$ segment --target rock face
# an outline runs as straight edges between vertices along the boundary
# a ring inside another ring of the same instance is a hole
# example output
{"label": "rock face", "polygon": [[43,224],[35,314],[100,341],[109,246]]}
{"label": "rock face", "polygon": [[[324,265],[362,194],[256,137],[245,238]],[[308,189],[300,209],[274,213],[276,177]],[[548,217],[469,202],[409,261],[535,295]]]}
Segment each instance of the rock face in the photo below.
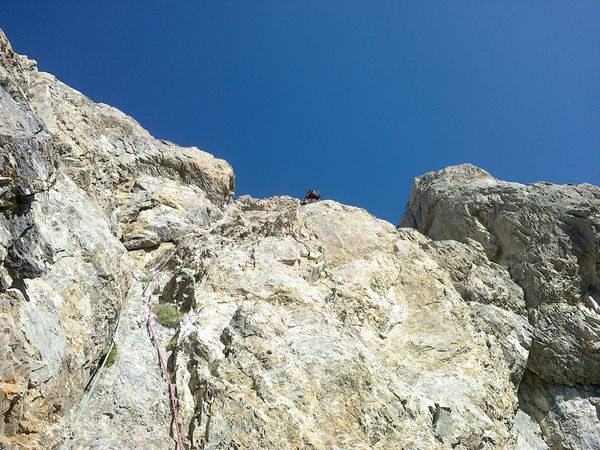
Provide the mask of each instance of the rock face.
{"label": "rock face", "polygon": [[[153,138],[132,119],[111,107],[94,102],[36,68],[35,62],[15,53],[0,32],[0,413],[0,448],[158,448],[173,448],[175,435],[165,381],[146,328],[148,301],[160,303],[153,313],[160,347],[168,357],[168,374],[175,386],[184,445],[190,449],[300,448],[369,449],[494,449],[599,448],[598,323],[599,282],[598,238],[600,189],[590,186],[519,185],[497,181],[480,169],[465,165],[417,178],[403,224],[416,229],[395,227],[358,209],[327,201],[304,205],[289,197],[232,199],[235,179],[227,163],[197,149],[183,148]],[[95,377],[112,341],[116,343],[116,361]]]}
{"label": "rock face", "polygon": [[513,417],[518,404],[516,390],[525,366],[531,336],[522,291],[501,267],[488,261],[480,245],[435,243],[412,230],[397,231],[392,225],[369,216],[365,211],[328,201],[302,206],[292,198],[259,200],[243,197],[231,206],[223,221],[182,251],[181,265],[186,271],[172,276],[185,281],[190,268],[197,278],[169,291],[163,302],[176,302],[180,291],[191,292],[191,309],[184,317],[178,332],[174,361],[184,431],[191,448],[499,448],[514,443]]}
{"label": "rock face", "polygon": [[4,35],[0,32],[0,321],[0,409],[4,419],[0,424],[0,447],[52,448],[62,442],[86,386],[108,347],[116,322],[130,290],[139,292],[139,283],[131,276],[137,261],[127,250],[172,242],[194,229],[211,221],[231,195],[233,187],[233,173],[226,163],[196,149],[185,149],[154,139],[134,121],[113,108],[95,103],[47,74],[37,71],[35,62],[14,53]]}
{"label": "rock face", "polygon": [[427,174],[415,180],[401,225],[413,227],[435,240],[478,241],[489,259],[507,268],[513,280],[524,290],[529,320],[533,327],[533,339],[527,365],[528,370],[520,389],[523,410],[534,416],[540,425],[547,443],[553,448],[600,448],[600,387],[600,247],[600,188],[587,184],[560,186],[543,183],[524,185],[499,181],[483,170],[470,165],[462,165]]}

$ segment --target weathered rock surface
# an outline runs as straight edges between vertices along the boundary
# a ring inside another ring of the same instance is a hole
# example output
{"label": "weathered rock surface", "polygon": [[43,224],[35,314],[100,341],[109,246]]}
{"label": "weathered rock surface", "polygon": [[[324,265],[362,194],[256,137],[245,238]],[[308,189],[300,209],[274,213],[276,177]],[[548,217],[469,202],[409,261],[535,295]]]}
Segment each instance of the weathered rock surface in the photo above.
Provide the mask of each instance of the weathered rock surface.
{"label": "weathered rock surface", "polygon": [[[178,262],[184,272],[174,272],[173,280],[189,280],[167,290],[163,302],[177,301],[181,290],[193,295],[190,311],[182,318],[174,360],[183,427],[187,441],[194,448],[499,448],[516,443],[513,421],[518,402],[516,390],[525,366],[530,337],[522,290],[512,282],[503,268],[488,261],[480,247],[457,244],[452,248],[436,243],[411,230],[398,230],[360,210],[328,201],[302,206],[292,198],[257,200],[245,197],[236,202],[219,224],[183,251]],[[191,269],[197,275],[194,283],[187,274]],[[468,275],[460,278],[453,276],[455,270]]]}
{"label": "weathered rock surface", "polygon": [[116,320],[132,283],[131,270],[137,263],[126,250],[172,241],[209,222],[231,195],[234,176],[226,163],[196,149],[183,149],[153,138],[134,121],[113,108],[95,103],[47,74],[37,71],[35,62],[14,53],[0,30],[0,324],[0,411],[4,420],[0,424],[0,447],[51,448],[62,442],[86,386],[108,347]]}
{"label": "weathered rock surface", "polygon": [[90,202],[87,195],[59,170],[59,155],[54,137],[32,110],[23,91],[23,74],[33,68],[28,61],[13,54],[2,35],[0,39],[0,105],[0,169],[2,178],[0,228],[0,257],[2,261],[0,289],[0,319],[2,326],[0,353],[0,408],[4,419],[0,425],[0,445],[39,448],[50,448],[63,434],[62,417],[78,397],[106,344],[110,324],[117,316],[121,297],[128,284],[128,266],[123,247],[113,235],[96,205]]}
{"label": "weathered rock surface", "polygon": [[[120,327],[115,337],[116,351],[116,362],[105,370],[91,398],[84,419],[78,423],[73,439],[67,443],[75,448],[164,449],[173,448],[173,442],[170,435],[170,422],[169,397],[162,377],[162,373],[157,364],[157,356],[149,340],[145,321],[148,311],[148,306],[144,301],[144,289],[148,283],[140,282],[148,274],[136,268],[133,273],[132,286],[125,300],[120,317]],[[160,338],[165,347],[174,333],[170,330],[160,329]]]}
{"label": "weathered rock surface", "polygon": [[[234,176],[227,163],[199,150],[154,139],[133,120],[114,108],[96,103],[36,68],[36,62],[15,54],[0,31],[0,414],[0,448],[57,448],[64,442],[89,385],[112,340],[117,344],[116,361],[105,369],[67,446],[77,448],[174,448],[174,434],[165,382],[146,328],[147,296],[183,314],[173,329],[156,324],[160,345],[169,358],[169,375],[175,383],[184,442],[187,449],[297,448],[372,449],[493,449],[598,448],[598,343],[599,283],[598,237],[600,190],[592,186],[564,187],[539,184],[528,186],[501,182],[471,165],[418,177],[403,224],[419,229],[397,229],[362,210],[327,201],[306,205],[286,196],[260,200],[244,197],[232,202]],[[174,250],[174,257],[159,271],[155,292],[144,293],[155,266]]]}
{"label": "weathered rock surface", "polygon": [[600,419],[597,399],[600,382],[600,247],[600,188],[588,184],[559,186],[546,183],[522,184],[499,181],[483,170],[470,165],[462,165],[423,175],[415,180],[401,225],[413,227],[435,240],[479,241],[489,259],[506,267],[512,277],[524,290],[529,319],[533,327],[533,339],[528,361],[528,374],[521,389],[525,409],[537,419],[551,448],[600,448]]}

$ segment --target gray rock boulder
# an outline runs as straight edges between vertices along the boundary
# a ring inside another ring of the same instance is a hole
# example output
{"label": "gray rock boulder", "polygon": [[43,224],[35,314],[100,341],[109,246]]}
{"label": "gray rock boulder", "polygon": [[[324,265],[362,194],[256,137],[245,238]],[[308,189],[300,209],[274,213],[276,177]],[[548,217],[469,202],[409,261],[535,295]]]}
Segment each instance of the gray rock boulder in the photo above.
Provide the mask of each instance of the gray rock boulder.
{"label": "gray rock boulder", "polygon": [[[571,418],[580,430],[580,434],[554,425],[551,429],[541,425],[548,443],[554,448],[600,448],[600,424],[590,393],[600,382],[600,318],[597,306],[600,295],[600,188],[588,184],[559,186],[543,182],[525,185],[497,180],[482,169],[467,164],[429,173],[415,179],[401,226],[413,227],[435,240],[477,241],[484,249],[487,257],[507,269],[511,277],[524,291],[530,323],[533,327],[533,339],[527,364],[528,370],[542,381],[534,386],[543,386],[543,397],[551,399],[544,411],[549,421],[560,422],[556,417],[564,417],[565,402],[557,396],[562,392],[578,392],[579,401],[588,405],[581,408],[582,413]],[[538,410],[536,417],[541,424],[545,423]],[[536,396],[529,393],[527,399]]]}

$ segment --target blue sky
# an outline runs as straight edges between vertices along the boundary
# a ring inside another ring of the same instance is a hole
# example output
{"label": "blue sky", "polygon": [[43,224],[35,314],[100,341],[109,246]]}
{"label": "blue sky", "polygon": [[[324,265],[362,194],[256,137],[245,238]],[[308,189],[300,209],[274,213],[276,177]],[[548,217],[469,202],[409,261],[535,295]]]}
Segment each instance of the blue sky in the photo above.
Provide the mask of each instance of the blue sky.
{"label": "blue sky", "polygon": [[325,197],[365,208],[379,217],[397,223],[406,202],[413,176],[454,164],[471,161],[500,178],[524,182],[543,180],[559,183],[600,182],[600,2],[594,1],[258,1],[20,1],[4,2],[0,14],[0,24],[16,50],[37,60],[41,70],[47,71],[97,101],[108,103],[131,115],[157,137],[201,148],[227,160],[236,171],[237,193],[263,197],[282,194],[302,196],[308,187],[319,188]]}

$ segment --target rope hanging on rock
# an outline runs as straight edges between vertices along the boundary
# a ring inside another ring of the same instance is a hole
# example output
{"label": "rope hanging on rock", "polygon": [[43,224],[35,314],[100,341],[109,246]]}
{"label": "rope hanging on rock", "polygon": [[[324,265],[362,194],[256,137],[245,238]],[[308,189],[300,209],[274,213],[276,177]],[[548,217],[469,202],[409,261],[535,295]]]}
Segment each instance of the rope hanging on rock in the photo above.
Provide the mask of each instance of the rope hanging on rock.
{"label": "rope hanging on rock", "polygon": [[[157,350],[163,375],[167,382],[170,400],[170,407],[173,421],[177,436],[177,450],[184,450],[180,426],[177,414],[177,402],[173,385],[169,375],[165,357],[160,346],[153,323],[152,317],[154,304],[153,305],[152,296],[157,283],[157,278],[162,269],[170,262],[181,247],[181,242],[168,256],[153,269],[151,279],[145,290],[148,297],[148,305],[147,326],[150,333],[153,344]],[[68,435],[60,449],[61,450],[67,450],[75,435],[79,421],[85,413],[110,354],[115,345],[114,340],[119,330],[120,324],[120,317],[118,317],[109,348],[99,368],[93,378],[92,383],[79,408]],[[190,233],[182,238],[193,237],[194,233]]]}
{"label": "rope hanging on rock", "polygon": [[65,450],[69,449],[68,444],[73,440],[79,421],[85,413],[89,404],[90,400],[98,382],[101,377],[103,370],[113,349],[115,344],[114,340],[118,332],[120,325],[120,317],[119,317],[114,331],[112,336],[111,343],[107,352],[104,357],[102,362],[93,379],[91,386],[79,408],[69,432],[69,434],[60,449]]}
{"label": "rope hanging on rock", "polygon": [[167,381],[170,400],[170,407],[173,421],[177,436],[177,450],[184,450],[179,422],[177,414],[177,402],[165,359],[159,342],[157,338],[152,318],[154,305],[152,299],[153,293],[156,286],[157,277],[162,269],[174,256],[178,249],[176,248],[169,254],[167,258],[152,271],[152,277],[146,289],[148,300],[148,308],[147,325],[154,345],[157,351],[164,377]]}

